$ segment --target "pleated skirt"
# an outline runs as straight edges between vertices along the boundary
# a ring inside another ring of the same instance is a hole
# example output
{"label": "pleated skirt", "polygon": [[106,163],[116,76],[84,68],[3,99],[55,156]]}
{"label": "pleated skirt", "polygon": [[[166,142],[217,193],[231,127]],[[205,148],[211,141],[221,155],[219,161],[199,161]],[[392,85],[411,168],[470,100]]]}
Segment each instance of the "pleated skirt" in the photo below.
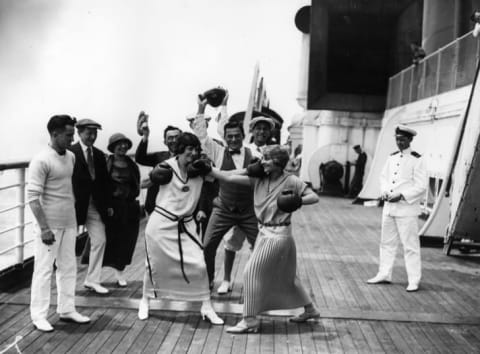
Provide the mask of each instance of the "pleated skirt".
{"label": "pleated skirt", "polygon": [[267,227],[263,226],[260,228],[253,253],[248,262],[244,274],[244,316],[255,316],[265,311],[283,309],[290,309],[304,306],[312,302],[308,294],[296,274],[296,248],[290,226]]}
{"label": "pleated skirt", "polygon": [[[182,245],[184,271],[188,281],[184,279],[181,267],[181,259],[179,250],[178,223],[154,212],[150,217],[145,230],[145,236],[149,277],[145,277],[149,284],[144,284],[144,290],[150,295],[171,300],[196,301],[202,301],[210,299],[210,294],[203,250],[183,232],[180,236],[180,241]],[[191,220],[184,225],[191,234],[197,237],[195,221]]]}

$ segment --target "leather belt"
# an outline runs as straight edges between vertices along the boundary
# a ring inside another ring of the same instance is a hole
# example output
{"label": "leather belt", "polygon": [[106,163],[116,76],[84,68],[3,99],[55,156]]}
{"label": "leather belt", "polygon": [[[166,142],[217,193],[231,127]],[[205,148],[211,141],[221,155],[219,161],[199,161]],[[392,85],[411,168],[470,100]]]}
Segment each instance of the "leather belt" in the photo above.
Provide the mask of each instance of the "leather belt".
{"label": "leather belt", "polygon": [[177,230],[178,234],[177,238],[178,246],[180,257],[180,262],[182,274],[186,282],[190,283],[186,275],[184,268],[183,251],[181,238],[181,234],[184,233],[195,243],[203,250],[202,244],[198,241],[196,237],[189,232],[186,227],[185,223],[193,220],[193,215],[187,215],[181,217],[157,205],[154,211],[160,214],[168,219],[172,221],[177,222]]}
{"label": "leather belt", "polygon": [[262,226],[270,227],[281,226],[288,226],[292,223],[289,222],[275,223],[266,222],[268,223],[263,223],[259,221],[259,224]]}

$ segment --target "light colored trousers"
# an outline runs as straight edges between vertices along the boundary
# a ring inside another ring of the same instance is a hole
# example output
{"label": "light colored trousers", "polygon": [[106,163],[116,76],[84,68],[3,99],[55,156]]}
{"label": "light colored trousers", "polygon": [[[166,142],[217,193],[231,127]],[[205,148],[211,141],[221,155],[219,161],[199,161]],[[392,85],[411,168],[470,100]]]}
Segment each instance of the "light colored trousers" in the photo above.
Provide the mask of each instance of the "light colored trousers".
{"label": "light colored trousers", "polygon": [[35,233],[34,268],[31,289],[31,297],[30,310],[32,320],[35,321],[47,318],[50,303],[51,287],[51,281],[54,261],[57,267],[56,274],[56,280],[58,297],[57,300],[57,313],[66,313],[75,311],[75,292],[77,268],[76,263],[75,250],[76,228],[56,229],[51,230],[55,236],[55,242],[51,245],[47,245],[42,242],[40,235],[40,229],[36,226]]}
{"label": "light colored trousers", "polygon": [[390,280],[392,279],[392,272],[397,250],[399,239],[403,246],[405,264],[409,284],[419,284],[421,277],[421,267],[420,244],[418,233],[418,216],[393,217],[388,215],[383,215],[382,222],[382,230],[380,246],[380,250],[379,275]]}
{"label": "light colored trousers", "polygon": [[106,244],[105,226],[96,208],[90,200],[85,225],[88,231],[90,242],[89,263],[85,282],[100,284],[101,280],[101,274],[104,255]]}

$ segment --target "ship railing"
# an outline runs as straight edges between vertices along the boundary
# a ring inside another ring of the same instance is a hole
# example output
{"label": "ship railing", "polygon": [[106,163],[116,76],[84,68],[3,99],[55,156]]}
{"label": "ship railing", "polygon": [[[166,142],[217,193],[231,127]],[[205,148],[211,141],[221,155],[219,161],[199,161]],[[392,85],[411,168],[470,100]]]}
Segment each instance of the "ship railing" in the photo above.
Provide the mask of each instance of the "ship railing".
{"label": "ship railing", "polygon": [[[7,163],[0,163],[0,276],[6,270],[21,266],[29,259],[33,257],[34,246],[33,221],[34,219],[30,209],[27,205],[26,198],[26,178],[29,161],[16,161]],[[151,168],[139,166],[142,177],[146,179]],[[146,195],[146,190],[142,189],[138,199],[143,205]]]}
{"label": "ship railing", "polygon": [[23,264],[26,259],[30,258],[33,254],[33,236],[31,232],[27,232],[32,236],[26,239],[26,230],[31,228],[33,223],[32,215],[28,207],[26,209],[26,174],[29,162],[25,161],[20,162],[4,163],[0,164],[0,202],[0,273],[9,268]]}
{"label": "ship railing", "polygon": [[387,109],[389,109],[456,89],[472,84],[475,76],[475,70],[480,57],[480,40],[476,38],[470,32],[453,41],[422,59],[417,65],[412,65],[389,78],[387,98]]}

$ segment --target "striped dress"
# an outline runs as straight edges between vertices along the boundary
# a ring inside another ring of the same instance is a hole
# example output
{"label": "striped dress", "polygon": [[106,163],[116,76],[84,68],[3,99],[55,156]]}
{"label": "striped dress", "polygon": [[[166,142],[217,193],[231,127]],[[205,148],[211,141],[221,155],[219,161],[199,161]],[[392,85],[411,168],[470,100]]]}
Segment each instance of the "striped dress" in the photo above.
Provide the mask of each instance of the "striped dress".
{"label": "striped dress", "polygon": [[290,309],[304,306],[312,302],[309,296],[296,275],[296,248],[290,223],[291,213],[285,213],[277,208],[277,199],[283,190],[287,189],[294,190],[301,196],[307,187],[299,178],[293,175],[283,174],[280,178],[272,182],[268,178],[254,179],[254,195],[255,213],[260,223],[259,232],[253,253],[248,262],[244,274],[244,308],[243,313],[244,317],[257,315],[265,311],[280,309]]}

